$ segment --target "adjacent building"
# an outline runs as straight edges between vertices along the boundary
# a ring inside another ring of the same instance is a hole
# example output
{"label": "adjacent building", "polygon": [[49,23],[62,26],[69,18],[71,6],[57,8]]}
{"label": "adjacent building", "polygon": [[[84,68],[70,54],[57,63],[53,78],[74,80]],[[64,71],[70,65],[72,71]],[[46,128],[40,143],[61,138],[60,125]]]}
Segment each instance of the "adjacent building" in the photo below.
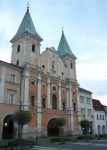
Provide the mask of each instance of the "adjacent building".
{"label": "adjacent building", "polygon": [[106,134],[106,129],[107,131],[106,126],[106,121],[105,110],[103,106],[99,100],[93,99],[92,98],[93,104],[94,113],[95,125],[95,134]]}

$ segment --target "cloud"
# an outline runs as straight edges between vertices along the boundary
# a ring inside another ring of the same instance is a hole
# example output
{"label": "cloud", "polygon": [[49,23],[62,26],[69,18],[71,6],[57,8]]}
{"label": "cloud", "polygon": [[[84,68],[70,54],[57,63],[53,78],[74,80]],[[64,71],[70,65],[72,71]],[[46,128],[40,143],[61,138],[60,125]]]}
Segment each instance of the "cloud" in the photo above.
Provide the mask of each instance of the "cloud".
{"label": "cloud", "polygon": [[95,99],[100,100],[100,101],[102,104],[107,106],[107,93],[106,95],[98,96],[93,94],[92,98]]}

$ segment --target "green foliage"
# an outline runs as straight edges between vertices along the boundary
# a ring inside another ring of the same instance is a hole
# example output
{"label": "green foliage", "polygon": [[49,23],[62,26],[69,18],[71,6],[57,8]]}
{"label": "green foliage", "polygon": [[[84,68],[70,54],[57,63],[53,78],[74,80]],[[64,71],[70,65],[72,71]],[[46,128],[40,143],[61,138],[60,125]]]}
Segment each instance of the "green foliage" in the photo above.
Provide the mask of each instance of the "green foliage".
{"label": "green foliage", "polygon": [[18,139],[14,139],[16,140],[9,141],[8,144],[9,145],[17,145],[22,144],[20,145],[29,144],[34,144],[35,146],[35,142],[31,140]]}
{"label": "green foliage", "polygon": [[58,142],[62,140],[66,141],[70,141],[70,138],[64,137],[61,137],[57,138],[51,138],[50,141],[53,142]]}
{"label": "green foliage", "polygon": [[80,126],[85,128],[89,126],[90,124],[88,120],[84,119],[79,122]]}
{"label": "green foliage", "polygon": [[99,134],[99,137],[102,138],[106,138],[107,136],[107,134]]}
{"label": "green foliage", "polygon": [[66,119],[64,118],[55,118],[55,122],[54,120],[55,125],[59,126],[60,127],[65,125],[66,123]]}
{"label": "green foliage", "polygon": [[79,140],[90,139],[94,139],[94,137],[93,136],[85,135],[81,135],[83,136],[78,136],[77,139]]}
{"label": "green foliage", "polygon": [[23,125],[27,124],[31,121],[32,117],[30,112],[26,110],[20,110],[22,111],[19,110],[17,111],[16,111],[14,115],[12,115],[14,121],[19,125],[21,125],[22,128],[23,126]]}

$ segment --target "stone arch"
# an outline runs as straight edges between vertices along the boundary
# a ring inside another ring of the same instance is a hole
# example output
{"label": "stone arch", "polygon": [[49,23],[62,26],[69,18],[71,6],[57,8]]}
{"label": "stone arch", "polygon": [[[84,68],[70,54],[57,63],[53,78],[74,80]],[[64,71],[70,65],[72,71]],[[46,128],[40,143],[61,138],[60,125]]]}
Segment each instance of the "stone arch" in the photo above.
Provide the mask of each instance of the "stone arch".
{"label": "stone arch", "polygon": [[47,135],[50,136],[59,136],[59,127],[55,125],[54,121],[56,117],[52,117],[54,118],[50,118],[47,123]]}
{"label": "stone arch", "polygon": [[102,134],[106,134],[106,129],[104,124],[102,127]]}
{"label": "stone arch", "polygon": [[98,125],[97,130],[98,130],[98,134],[101,134],[101,127],[102,126]]}
{"label": "stone arch", "polygon": [[3,119],[2,132],[2,139],[12,139],[17,137],[17,124],[13,121],[12,116],[12,114],[10,114],[6,115]]}

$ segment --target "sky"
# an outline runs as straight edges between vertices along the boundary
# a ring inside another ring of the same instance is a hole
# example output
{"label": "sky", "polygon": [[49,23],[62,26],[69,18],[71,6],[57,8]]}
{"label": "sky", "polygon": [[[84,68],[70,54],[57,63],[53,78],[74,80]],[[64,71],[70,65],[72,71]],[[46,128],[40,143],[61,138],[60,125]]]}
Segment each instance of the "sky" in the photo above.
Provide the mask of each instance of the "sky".
{"label": "sky", "polygon": [[[102,104],[107,105],[107,87],[106,89],[107,83],[107,0],[48,0],[29,0],[29,9],[33,22],[35,26],[36,30],[43,39],[41,43],[41,47],[40,51],[42,52],[48,47],[53,47],[57,50],[61,36],[62,32],[62,25],[63,27],[64,33],[67,40],[72,51],[77,58],[76,63],[77,75],[77,79],[81,87],[92,92],[93,93],[92,97],[101,101]],[[25,14],[27,9],[27,5],[28,1],[26,0],[9,0],[3,1],[5,0],[0,0],[0,60],[10,63],[11,53],[11,45],[10,41],[16,33],[23,18]]]}

